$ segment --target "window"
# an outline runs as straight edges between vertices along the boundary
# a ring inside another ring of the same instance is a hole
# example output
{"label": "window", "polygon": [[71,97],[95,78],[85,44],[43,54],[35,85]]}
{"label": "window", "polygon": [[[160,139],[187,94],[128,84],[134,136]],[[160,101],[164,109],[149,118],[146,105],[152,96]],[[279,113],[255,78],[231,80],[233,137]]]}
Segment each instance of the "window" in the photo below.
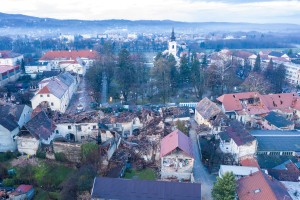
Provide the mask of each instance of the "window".
{"label": "window", "polygon": [[78,124],[77,129],[78,131],[82,131],[80,124],[79,126]]}
{"label": "window", "polygon": [[54,131],[57,133],[55,134],[59,134],[59,130]]}
{"label": "window", "polygon": [[50,97],[50,94],[47,94],[47,97]]}
{"label": "window", "polygon": [[55,103],[51,102],[51,106],[54,106],[54,104]]}
{"label": "window", "polygon": [[96,126],[94,124],[93,129],[96,129]]}
{"label": "window", "polygon": [[71,128],[70,124],[68,127],[69,131]]}
{"label": "window", "polygon": [[81,136],[82,141],[84,139],[86,138],[83,136]]}
{"label": "window", "polygon": [[43,97],[42,93],[40,96],[41,97]]}

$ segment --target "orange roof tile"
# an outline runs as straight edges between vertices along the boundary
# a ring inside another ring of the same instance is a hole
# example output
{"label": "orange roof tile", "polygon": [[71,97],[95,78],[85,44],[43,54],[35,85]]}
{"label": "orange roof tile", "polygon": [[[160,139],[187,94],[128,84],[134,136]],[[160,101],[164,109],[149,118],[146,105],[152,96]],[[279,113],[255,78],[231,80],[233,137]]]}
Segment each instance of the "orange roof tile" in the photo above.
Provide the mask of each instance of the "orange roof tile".
{"label": "orange roof tile", "polygon": [[237,181],[237,190],[238,196],[240,200],[281,200],[283,199],[290,200],[292,199],[287,192],[287,191],[284,187],[280,182],[276,180],[272,180],[268,175],[264,174],[260,171],[258,171],[249,176],[245,177],[242,178]]}
{"label": "orange roof tile", "polygon": [[256,167],[260,168],[260,167],[256,159],[251,157],[245,157],[247,158],[243,158],[240,160],[240,164],[243,166]]}
{"label": "orange roof tile", "polygon": [[47,94],[51,93],[48,87],[46,86],[42,88],[38,93],[39,94]]}
{"label": "orange roof tile", "polygon": [[64,59],[71,60],[69,59],[75,60],[80,57],[80,58],[84,58],[95,59],[100,55],[95,51],[87,50],[75,50],[71,51],[49,51],[44,54],[40,60],[49,60]]}

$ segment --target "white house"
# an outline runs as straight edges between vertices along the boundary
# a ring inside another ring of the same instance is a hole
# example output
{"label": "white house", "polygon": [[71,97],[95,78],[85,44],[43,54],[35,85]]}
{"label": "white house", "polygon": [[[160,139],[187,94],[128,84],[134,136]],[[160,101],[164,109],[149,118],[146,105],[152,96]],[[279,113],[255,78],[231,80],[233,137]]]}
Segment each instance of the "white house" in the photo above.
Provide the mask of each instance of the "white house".
{"label": "white house", "polygon": [[0,65],[2,65],[15,66],[20,64],[24,58],[22,54],[11,52],[13,51],[0,51]]}
{"label": "white house", "polygon": [[48,118],[47,114],[43,111],[42,111],[37,114],[28,122],[22,127],[20,132],[16,138],[17,140],[17,146],[18,150],[20,153],[24,153],[30,155],[35,155],[40,145],[43,144],[49,145],[54,138],[55,137],[55,133],[54,131],[56,127],[52,121],[52,120]]}
{"label": "white house", "polygon": [[33,110],[34,109],[41,104],[46,105],[52,110],[55,110],[64,113],[66,110],[68,106],[73,94],[75,91],[77,85],[76,80],[72,75],[67,72],[65,72],[55,77],[45,79],[39,83],[39,89],[33,98],[31,100]]}
{"label": "white house", "polygon": [[161,141],[160,158],[161,156],[161,179],[175,179],[179,181],[183,180],[188,181],[193,181],[193,176],[194,156],[192,143],[191,139],[179,130],[176,130],[164,137]]}
{"label": "white house", "polygon": [[248,131],[244,129],[243,125],[241,124],[237,121],[231,121],[230,126],[226,127],[224,132],[220,132],[219,134],[220,140],[220,148],[222,152],[226,153],[230,153],[234,157],[236,161],[238,161],[243,157],[248,156],[250,157],[255,155],[257,150],[257,142],[255,138]]}
{"label": "white house", "polygon": [[84,63],[79,59],[75,59],[77,60],[72,60],[60,61],[59,64],[61,70],[75,73],[79,75],[80,75],[84,76],[86,72],[86,67]]}
{"label": "white house", "polygon": [[222,178],[224,174],[228,172],[232,172],[234,175],[236,179],[238,179],[247,176],[251,175],[251,174],[256,172],[260,170],[256,167],[243,166],[229,165],[220,165],[219,173],[219,177]]}
{"label": "white house", "polygon": [[45,71],[50,71],[52,70],[50,64],[49,66],[48,62],[40,63],[42,62],[33,62],[35,63],[30,63],[25,65],[25,73],[29,75],[33,78],[37,78],[35,77],[39,74],[41,74]]}
{"label": "white house", "polygon": [[17,145],[15,137],[16,137],[19,131],[19,127],[17,123],[14,120],[12,116],[8,115],[4,116],[3,115],[0,119],[0,152],[13,151],[14,151],[17,149]]}
{"label": "white house", "polygon": [[[49,51],[44,54],[40,59],[39,62],[47,62],[50,64],[51,68],[56,70],[61,68],[60,67],[60,63],[65,61],[72,62],[76,62],[80,61],[79,64],[80,64],[85,68],[87,69],[92,66],[96,59],[99,58],[99,54],[95,51],[91,50],[70,50],[68,51]],[[77,73],[76,69],[74,72]]]}
{"label": "white house", "polygon": [[62,136],[68,140],[76,142],[81,142],[87,140],[91,138],[96,138],[98,134],[98,131],[100,131],[101,138],[101,142],[104,142],[111,138],[113,138],[113,136],[110,131],[99,128],[98,123],[94,122],[75,122],[73,123],[58,123],[57,122],[55,131],[56,135]]}

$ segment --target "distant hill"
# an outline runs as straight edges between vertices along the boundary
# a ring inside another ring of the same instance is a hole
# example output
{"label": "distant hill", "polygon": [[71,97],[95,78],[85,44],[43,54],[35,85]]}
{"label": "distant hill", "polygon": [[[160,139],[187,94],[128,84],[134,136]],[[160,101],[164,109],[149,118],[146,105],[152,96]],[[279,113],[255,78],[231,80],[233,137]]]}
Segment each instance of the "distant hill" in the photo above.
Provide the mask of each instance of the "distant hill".
{"label": "distant hill", "polygon": [[0,35],[32,34],[39,35],[65,33],[100,33],[109,30],[113,31],[116,30],[136,32],[156,32],[160,33],[165,32],[169,32],[173,26],[177,31],[189,33],[214,32],[218,31],[223,32],[235,32],[240,31],[247,32],[251,31],[270,32],[300,32],[300,25],[290,24],[264,24],[242,23],[212,22],[198,22],[192,23],[167,20],[139,20],[135,21],[114,19],[110,20],[61,20],[49,18],[41,18],[17,14],[10,14],[0,13]]}

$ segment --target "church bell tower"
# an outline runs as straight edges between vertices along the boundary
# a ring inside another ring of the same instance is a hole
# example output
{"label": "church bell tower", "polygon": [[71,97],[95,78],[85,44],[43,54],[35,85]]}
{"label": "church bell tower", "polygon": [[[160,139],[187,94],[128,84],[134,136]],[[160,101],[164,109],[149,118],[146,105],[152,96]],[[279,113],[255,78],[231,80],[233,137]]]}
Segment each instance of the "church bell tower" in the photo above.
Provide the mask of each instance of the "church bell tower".
{"label": "church bell tower", "polygon": [[174,31],[174,27],[172,30],[171,36],[168,47],[169,55],[172,54],[175,58],[176,56],[177,50],[176,39]]}

